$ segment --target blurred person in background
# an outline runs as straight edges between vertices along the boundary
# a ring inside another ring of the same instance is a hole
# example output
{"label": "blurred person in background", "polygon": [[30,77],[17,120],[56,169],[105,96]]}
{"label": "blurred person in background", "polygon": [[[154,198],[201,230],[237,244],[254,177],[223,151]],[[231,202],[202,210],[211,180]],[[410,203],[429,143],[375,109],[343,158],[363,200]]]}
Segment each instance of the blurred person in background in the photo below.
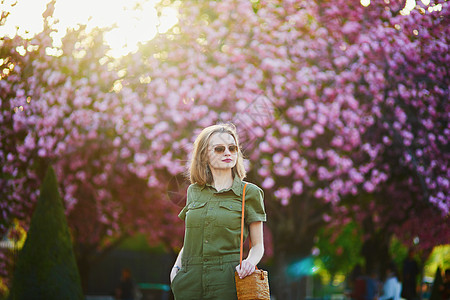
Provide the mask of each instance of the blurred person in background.
{"label": "blurred person in background", "polygon": [[374,268],[373,270],[369,271],[367,276],[366,277],[366,287],[365,300],[376,300],[378,295],[378,289],[379,283],[378,279],[377,272]]}
{"label": "blurred person in background", "polygon": [[382,294],[378,299],[379,300],[400,300],[402,285],[399,281],[398,278],[397,269],[394,263],[390,262],[386,271],[386,278],[383,285]]}
{"label": "blurred person in background", "polygon": [[122,271],[119,287],[118,286],[117,293],[118,299],[123,300],[134,300],[134,283],[133,283],[130,269],[126,268],[125,267]]}
{"label": "blurred person in background", "polygon": [[413,300],[417,299],[417,278],[420,272],[418,265],[414,257],[414,252],[411,247],[408,252],[408,256],[403,262],[403,266],[402,273],[403,279],[402,298],[409,300]]}

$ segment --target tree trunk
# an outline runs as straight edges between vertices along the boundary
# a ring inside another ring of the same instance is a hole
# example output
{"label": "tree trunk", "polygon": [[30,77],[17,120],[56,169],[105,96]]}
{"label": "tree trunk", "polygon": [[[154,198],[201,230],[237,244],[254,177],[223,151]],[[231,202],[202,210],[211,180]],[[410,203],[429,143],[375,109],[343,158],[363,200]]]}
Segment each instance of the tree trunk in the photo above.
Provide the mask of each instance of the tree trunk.
{"label": "tree trunk", "polygon": [[85,296],[88,291],[89,276],[91,269],[94,265],[108,254],[113,250],[129,236],[128,234],[124,234],[116,239],[116,240],[100,251],[96,250],[99,246],[96,244],[88,245],[79,243],[74,246],[75,253],[77,261],[78,269],[80,274],[83,292]]}
{"label": "tree trunk", "polygon": [[373,272],[377,272],[380,278],[384,278],[385,273],[388,265],[391,260],[389,252],[389,248],[390,234],[381,231],[371,234],[370,237],[363,244],[361,251],[361,253],[365,260],[366,266],[365,270],[368,275]]}
{"label": "tree trunk", "polygon": [[308,266],[311,255],[311,250],[314,244],[314,240],[315,232],[308,232],[308,234],[298,235],[295,240],[284,237],[287,235],[282,232],[277,232],[279,233],[274,235],[274,274],[270,274],[269,277],[271,281],[271,294],[276,296],[277,299],[305,299],[306,295],[306,277],[312,275],[309,270],[305,270],[305,265]]}
{"label": "tree trunk", "polygon": [[80,275],[81,279],[83,294],[86,295],[88,290],[89,275],[91,268],[91,267],[87,260],[82,258],[78,258],[77,262]]}

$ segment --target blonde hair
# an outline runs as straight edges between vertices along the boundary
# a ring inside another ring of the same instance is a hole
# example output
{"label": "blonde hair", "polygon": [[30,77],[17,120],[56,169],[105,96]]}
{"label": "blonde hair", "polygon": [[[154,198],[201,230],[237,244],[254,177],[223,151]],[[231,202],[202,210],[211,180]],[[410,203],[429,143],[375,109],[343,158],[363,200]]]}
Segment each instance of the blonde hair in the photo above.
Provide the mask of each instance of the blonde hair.
{"label": "blonde hair", "polygon": [[239,146],[238,136],[236,130],[236,128],[233,124],[229,123],[227,124],[222,124],[214,125],[204,128],[195,140],[193,147],[193,151],[189,169],[188,170],[189,179],[192,184],[196,183],[200,185],[212,184],[213,178],[208,165],[208,147],[212,135],[216,133],[225,133],[229,134],[233,137],[238,148],[236,165],[232,169],[232,176],[239,176],[242,180],[246,175],[243,159],[243,155]]}

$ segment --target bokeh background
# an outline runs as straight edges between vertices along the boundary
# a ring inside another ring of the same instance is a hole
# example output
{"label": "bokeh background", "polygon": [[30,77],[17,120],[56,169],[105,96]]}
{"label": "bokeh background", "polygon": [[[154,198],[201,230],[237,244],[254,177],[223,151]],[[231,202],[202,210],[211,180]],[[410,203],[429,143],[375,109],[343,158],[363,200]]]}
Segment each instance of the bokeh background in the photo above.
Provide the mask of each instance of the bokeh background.
{"label": "bokeh background", "polygon": [[358,264],[382,274],[391,260],[400,265],[411,247],[422,271],[418,283],[433,279],[437,267],[450,268],[449,123],[450,8],[447,1],[346,0],[284,1],[63,1],[2,1],[0,26],[0,235],[3,239],[0,250],[0,292],[7,294],[17,256],[25,238],[47,166],[55,167],[85,295],[103,292],[91,284],[107,256],[113,253],[118,266],[125,250],[143,257],[152,282],[167,284],[171,264],[182,245],[184,226],[176,216],[184,204],[187,184],[184,174],[196,134],[206,126],[222,122],[236,123],[246,159],[249,180],[264,188],[268,221],[265,225],[266,255],[262,264],[270,270],[271,290],[276,299],[301,299],[338,293],[345,295],[350,272]]}

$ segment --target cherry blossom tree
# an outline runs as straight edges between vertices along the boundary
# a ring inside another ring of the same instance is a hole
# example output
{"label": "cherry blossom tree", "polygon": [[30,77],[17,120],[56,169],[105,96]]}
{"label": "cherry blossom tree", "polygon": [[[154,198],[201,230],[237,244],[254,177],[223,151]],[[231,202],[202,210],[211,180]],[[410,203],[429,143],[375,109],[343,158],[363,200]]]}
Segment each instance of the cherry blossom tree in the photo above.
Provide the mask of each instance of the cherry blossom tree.
{"label": "cherry blossom tree", "polygon": [[[438,15],[433,10],[439,10],[442,4],[436,3],[427,8],[418,6],[407,16],[402,15],[402,7],[391,3],[385,10],[390,12],[392,17],[388,19],[392,29],[387,28],[379,40],[379,45],[371,45],[370,56],[378,53],[379,59],[371,58],[371,64],[378,63],[380,71],[384,69],[384,81],[380,101],[374,108],[378,115],[376,124],[370,131],[369,141],[382,141],[383,146],[379,163],[385,173],[389,175],[384,184],[376,189],[372,195],[368,197],[361,194],[354,198],[350,208],[366,226],[368,236],[364,250],[367,263],[376,263],[381,264],[389,259],[388,252],[390,237],[394,234],[410,247],[414,245],[413,240],[419,237],[420,242],[416,247],[421,250],[423,261],[427,258],[434,245],[447,243],[450,234],[447,228],[449,223],[448,214],[449,205],[448,196],[448,153],[444,150],[447,144],[448,120],[448,106],[445,99],[448,95],[448,71],[444,66],[449,59],[442,45],[448,42],[448,29],[443,19],[449,14],[445,8]],[[370,198],[369,203],[361,205],[361,200]],[[369,85],[376,86],[376,80]],[[377,258],[377,254],[384,254]],[[434,75],[437,70],[438,77]],[[441,162],[438,167],[437,161]]]}
{"label": "cherry blossom tree", "polygon": [[[415,207],[416,202],[432,203],[441,213],[432,212],[434,225],[449,221],[444,217],[448,212],[448,155],[445,151],[448,122],[448,79],[445,75],[446,53],[447,26],[443,20],[448,13],[447,3],[418,8],[407,15],[401,15],[404,3],[375,1],[365,8],[358,2],[319,1],[310,3],[292,1],[244,3],[231,1],[221,3],[212,2],[182,6],[179,25],[169,34],[162,36],[130,57],[128,66],[139,60],[147,69],[146,78],[152,79],[140,93],[164,104],[162,113],[179,127],[196,129],[218,121],[231,121],[237,123],[247,144],[246,152],[250,163],[250,177],[265,188],[270,228],[273,234],[277,265],[283,267],[292,259],[309,253],[317,229],[338,216],[340,223],[350,216],[348,205],[342,206],[341,200],[364,194],[386,195],[388,190],[410,188],[418,194],[405,199],[406,206]],[[355,203],[356,208],[377,205],[382,199],[372,198],[366,206]],[[436,69],[440,71],[432,82],[425,77]],[[389,234],[393,231],[400,219],[394,218],[390,223]],[[131,68],[127,68],[131,78],[138,78]],[[426,142],[429,137],[434,137],[435,144]],[[442,238],[429,243],[443,243]],[[358,218],[362,219],[363,212],[360,208]],[[136,81],[131,86],[141,85]]]}
{"label": "cherry blossom tree", "polygon": [[[112,60],[105,55],[107,49],[104,45],[101,31],[87,35],[83,27],[67,33],[60,49],[53,48],[50,36],[53,30],[50,23],[54,3],[50,3],[44,15],[46,19],[45,30],[30,41],[16,36],[13,40],[5,37],[2,41],[2,78],[0,82],[2,103],[1,142],[2,187],[1,218],[1,234],[15,218],[23,221],[23,226],[27,226],[39,192],[38,188],[47,165],[52,164],[58,176],[68,218],[75,242],[75,250],[83,283],[86,284],[87,274],[92,263],[128,236],[138,231],[145,232],[152,244],[162,243],[169,249],[177,249],[171,236],[180,236],[183,226],[173,226],[178,207],[168,200],[166,178],[171,177],[161,172],[160,179],[148,175],[156,173],[141,165],[144,161],[148,163],[146,154],[130,151],[123,144],[142,143],[130,137],[136,128],[132,126],[138,121],[134,113],[143,108],[134,92],[127,90],[117,94],[114,90],[120,78]],[[162,157],[155,157],[153,161],[163,161]]]}
{"label": "cherry blossom tree", "polygon": [[[418,223],[408,212],[427,212],[431,227],[449,220],[449,175],[447,145],[449,108],[448,97],[448,2],[441,2],[418,7],[405,16],[401,1],[373,1],[366,8],[357,1],[236,1],[179,2],[179,23],[164,34],[141,46],[138,51],[116,61],[108,57],[101,30],[87,35],[83,27],[67,33],[60,49],[51,45],[51,2],[44,16],[47,21],[43,32],[30,41],[18,37],[2,39],[0,92],[1,104],[1,215],[0,231],[4,232],[14,218],[22,219],[26,227],[46,165],[53,164],[57,173],[75,243],[81,275],[91,261],[137,230],[146,233],[151,243],[163,243],[171,250],[181,247],[183,224],[175,217],[183,202],[183,175],[194,137],[203,127],[220,122],[234,122],[239,128],[250,179],[264,188],[277,275],[273,276],[275,292],[284,299],[284,268],[291,261],[310,253],[318,228],[333,222],[347,223],[351,218],[389,224],[389,232],[399,232]],[[369,214],[367,210],[384,212],[389,208],[408,209],[404,216],[386,223]],[[169,197],[167,190],[177,186],[176,193]],[[430,244],[440,243],[437,239],[430,238]],[[394,196],[406,190],[401,199]],[[429,235],[422,234],[424,243]]]}

